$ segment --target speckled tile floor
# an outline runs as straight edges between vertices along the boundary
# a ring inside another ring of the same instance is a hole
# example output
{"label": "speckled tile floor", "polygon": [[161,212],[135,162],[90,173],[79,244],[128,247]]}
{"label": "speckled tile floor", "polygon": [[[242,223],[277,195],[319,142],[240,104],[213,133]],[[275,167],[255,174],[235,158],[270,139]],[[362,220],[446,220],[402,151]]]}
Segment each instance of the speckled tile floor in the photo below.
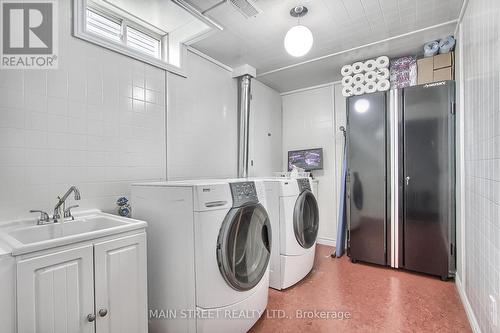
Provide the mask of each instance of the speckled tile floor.
{"label": "speckled tile floor", "polygon": [[[318,245],[316,252],[315,264],[311,273],[303,280],[296,285],[284,291],[270,289],[268,310],[249,332],[271,332],[275,333],[288,332],[452,332],[472,332],[453,280],[443,283],[439,278],[365,264],[352,264],[346,255],[339,259],[330,258],[332,247]],[[332,319],[340,316],[349,317],[348,319]]]}

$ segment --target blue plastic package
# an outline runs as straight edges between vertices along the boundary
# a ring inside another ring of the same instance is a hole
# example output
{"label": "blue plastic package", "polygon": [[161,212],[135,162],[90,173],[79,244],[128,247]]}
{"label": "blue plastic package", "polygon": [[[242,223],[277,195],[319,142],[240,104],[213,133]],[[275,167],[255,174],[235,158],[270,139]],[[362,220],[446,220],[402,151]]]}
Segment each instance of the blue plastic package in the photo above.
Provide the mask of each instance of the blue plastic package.
{"label": "blue plastic package", "polygon": [[441,39],[439,43],[439,53],[441,54],[448,53],[454,49],[456,42],[455,38],[454,37],[450,35],[445,38]]}
{"label": "blue plastic package", "polygon": [[439,42],[437,41],[433,41],[426,43],[424,46],[424,56],[426,57],[430,57],[436,55],[439,51]]}

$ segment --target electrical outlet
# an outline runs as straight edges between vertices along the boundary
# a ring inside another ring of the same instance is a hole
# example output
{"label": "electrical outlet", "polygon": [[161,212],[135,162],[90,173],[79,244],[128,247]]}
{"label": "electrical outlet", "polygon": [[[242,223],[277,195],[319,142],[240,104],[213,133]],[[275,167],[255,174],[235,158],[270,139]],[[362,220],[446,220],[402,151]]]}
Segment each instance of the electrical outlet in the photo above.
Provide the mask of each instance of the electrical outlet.
{"label": "electrical outlet", "polygon": [[497,303],[495,298],[493,295],[489,295],[489,304],[490,316],[490,320],[491,322],[493,327],[496,327],[498,324],[498,320]]}

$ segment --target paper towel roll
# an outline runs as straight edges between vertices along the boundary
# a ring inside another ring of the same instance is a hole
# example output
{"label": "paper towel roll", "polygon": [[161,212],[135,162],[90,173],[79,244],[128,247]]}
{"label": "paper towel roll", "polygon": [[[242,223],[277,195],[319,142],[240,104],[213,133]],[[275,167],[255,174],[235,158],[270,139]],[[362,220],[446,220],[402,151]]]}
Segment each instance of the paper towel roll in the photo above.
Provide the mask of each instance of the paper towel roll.
{"label": "paper towel roll", "polygon": [[375,70],[377,67],[377,65],[374,59],[369,59],[371,60],[367,60],[364,64],[364,70],[367,72]]}
{"label": "paper towel roll", "polygon": [[377,72],[373,71],[368,71],[364,76],[364,80],[367,82],[375,82],[377,80],[378,76]]}
{"label": "paper towel roll", "polygon": [[343,76],[347,76],[353,74],[353,69],[351,65],[346,65],[341,68],[341,73]]}
{"label": "paper towel roll", "polygon": [[379,68],[377,71],[377,80],[380,81],[389,79],[390,73],[389,69],[387,68]]}
{"label": "paper towel roll", "polygon": [[353,83],[354,85],[359,84],[360,84],[364,83],[365,79],[365,75],[363,74],[357,74],[353,76]]}
{"label": "paper towel roll", "polygon": [[376,82],[368,82],[365,86],[365,92],[368,93],[373,93],[377,91],[377,86],[378,86]]}
{"label": "paper towel roll", "polygon": [[353,77],[354,76],[344,76],[342,79],[342,85],[345,86],[352,86],[354,84]]}
{"label": "paper towel roll", "polygon": [[380,56],[375,60],[377,65],[377,68],[388,68],[389,66],[389,58],[386,56]]}
{"label": "paper towel roll", "polygon": [[365,93],[365,86],[362,84],[356,84],[353,88],[353,93],[356,97],[357,96],[361,95]]}
{"label": "paper towel roll", "polygon": [[356,62],[352,65],[353,71],[353,73],[356,74],[362,73],[364,70],[364,64],[361,62]]}
{"label": "paper towel roll", "polygon": [[386,91],[390,89],[390,84],[389,80],[382,80],[377,83],[377,90],[380,91]]}
{"label": "paper towel roll", "polygon": [[342,91],[342,95],[345,97],[349,97],[353,95],[353,88],[349,86],[344,86],[346,87],[343,87]]}

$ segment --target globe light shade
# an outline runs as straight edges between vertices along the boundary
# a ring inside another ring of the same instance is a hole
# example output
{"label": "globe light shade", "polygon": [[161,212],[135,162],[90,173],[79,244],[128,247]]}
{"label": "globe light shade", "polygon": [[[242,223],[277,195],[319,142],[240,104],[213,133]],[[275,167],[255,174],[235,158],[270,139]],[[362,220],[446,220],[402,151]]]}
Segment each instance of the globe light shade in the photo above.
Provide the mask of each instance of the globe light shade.
{"label": "globe light shade", "polygon": [[300,57],[305,55],[309,52],[312,47],[313,43],[313,36],[310,30],[306,26],[298,25],[293,27],[289,30],[285,36],[284,41],[284,46],[287,52],[291,55],[295,57]]}

